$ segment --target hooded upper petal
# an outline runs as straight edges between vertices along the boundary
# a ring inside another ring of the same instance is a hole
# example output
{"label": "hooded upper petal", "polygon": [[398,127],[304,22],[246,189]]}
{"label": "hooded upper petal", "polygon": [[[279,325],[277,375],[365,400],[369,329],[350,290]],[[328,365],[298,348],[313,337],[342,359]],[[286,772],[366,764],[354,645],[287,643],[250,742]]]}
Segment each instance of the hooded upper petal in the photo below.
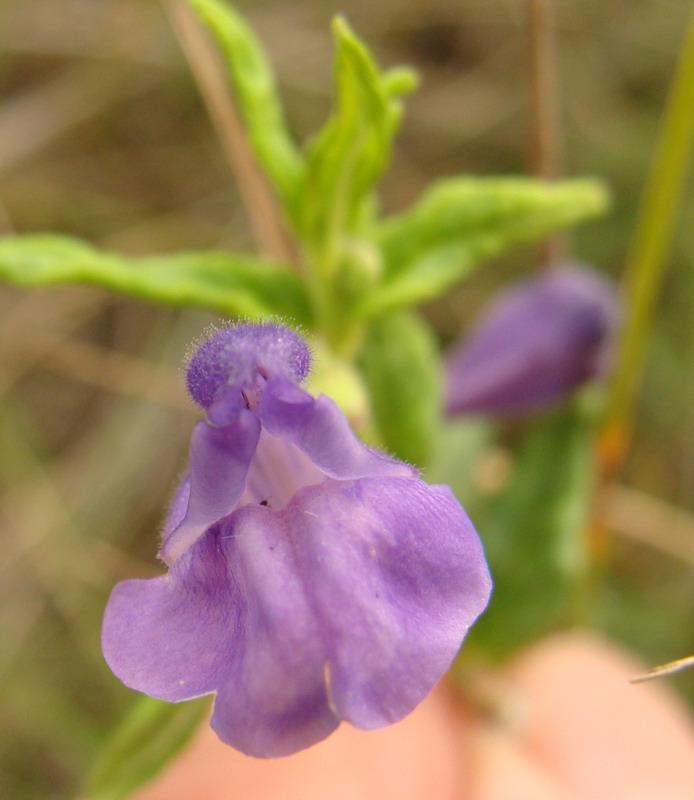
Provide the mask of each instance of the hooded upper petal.
{"label": "hooded upper petal", "polygon": [[445,409],[450,413],[522,414],[541,409],[558,401],[587,380],[603,375],[610,368],[612,341],[618,318],[618,303],[614,286],[594,270],[574,265],[562,265],[514,286],[500,295],[461,343],[452,349],[447,358],[448,383]]}
{"label": "hooded upper petal", "polygon": [[285,326],[274,323],[257,324],[238,324],[226,326],[214,332],[201,343],[189,357],[186,372],[186,384],[192,398],[206,410],[231,387],[246,388],[254,386],[257,374],[283,376],[298,384],[306,377],[310,369],[311,357],[307,344],[296,332]]}

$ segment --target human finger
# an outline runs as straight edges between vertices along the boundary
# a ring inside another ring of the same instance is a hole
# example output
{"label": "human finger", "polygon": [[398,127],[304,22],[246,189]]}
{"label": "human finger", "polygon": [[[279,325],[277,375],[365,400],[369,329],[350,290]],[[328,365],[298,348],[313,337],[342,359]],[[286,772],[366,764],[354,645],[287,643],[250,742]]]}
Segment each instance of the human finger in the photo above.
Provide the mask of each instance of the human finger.
{"label": "human finger", "polygon": [[133,800],[306,800],[388,800],[452,800],[458,796],[459,787],[465,784],[465,773],[468,768],[460,742],[464,735],[465,723],[458,713],[446,687],[439,687],[406,719],[392,726],[377,731],[363,732],[344,724],[327,740],[289,757],[265,760],[248,757],[221,743],[208,725],[204,725],[180,757],[158,778],[135,795]]}
{"label": "human finger", "polygon": [[531,757],[541,764],[579,800],[690,800],[694,795],[694,726],[682,703],[676,699],[665,684],[633,685],[628,680],[644,668],[615,645],[588,633],[556,636],[531,649],[517,659],[506,673],[527,702],[528,716],[522,731],[522,737]]}

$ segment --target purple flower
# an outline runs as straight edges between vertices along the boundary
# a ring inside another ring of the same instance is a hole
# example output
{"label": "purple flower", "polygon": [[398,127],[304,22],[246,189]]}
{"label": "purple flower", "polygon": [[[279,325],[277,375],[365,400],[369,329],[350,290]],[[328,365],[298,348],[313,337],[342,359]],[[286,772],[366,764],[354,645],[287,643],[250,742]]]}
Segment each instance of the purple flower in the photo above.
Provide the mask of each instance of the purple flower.
{"label": "purple flower", "polygon": [[475,413],[518,415],[542,410],[560,401],[586,381],[606,375],[611,366],[613,341],[618,319],[618,302],[615,286],[594,270],[575,265],[561,265],[515,285],[501,294],[484,313],[469,335],[449,352],[446,360],[448,379],[445,410],[450,414]]}
{"label": "purple flower", "polygon": [[187,369],[188,387],[194,399],[207,410],[209,421],[199,421],[192,435],[189,468],[173,500],[165,527],[160,555],[170,570],[153,580],[126,580],[114,588],[105,613],[102,647],[109,666],[124,684],[173,703],[216,691],[212,725],[221,739],[248,754],[264,757],[290,754],[327,737],[343,719],[362,729],[378,728],[402,719],[426,696],[450,665],[466,633],[489,599],[490,580],[481,545],[472,525],[447,486],[426,486],[413,468],[365,446],[353,433],[335,403],[326,396],[312,397],[298,385],[310,369],[310,353],[301,338],[282,326],[270,324],[229,326],[212,335],[194,352]]}

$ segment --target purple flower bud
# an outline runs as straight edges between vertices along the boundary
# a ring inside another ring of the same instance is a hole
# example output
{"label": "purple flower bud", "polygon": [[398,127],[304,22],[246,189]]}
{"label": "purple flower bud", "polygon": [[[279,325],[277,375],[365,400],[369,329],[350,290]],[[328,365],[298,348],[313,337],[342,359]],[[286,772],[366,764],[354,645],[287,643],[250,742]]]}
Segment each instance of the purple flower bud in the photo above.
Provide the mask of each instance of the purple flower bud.
{"label": "purple flower bud", "polygon": [[342,413],[328,396],[312,397],[298,385],[309,369],[309,350],[296,334],[278,325],[239,325],[223,329],[201,344],[188,363],[188,385],[192,394],[207,410],[210,421],[199,421],[192,435],[189,469],[173,500],[165,527],[160,555],[169,568],[166,575],[148,580],[126,580],[114,588],[105,613],[102,648],[110,668],[129,686],[172,703],[216,692],[212,725],[222,740],[248,754],[264,757],[291,754],[328,736],[344,720],[362,729],[378,728],[404,718],[428,693],[450,665],[469,627],[487,604],[491,583],[479,540],[469,520],[447,486],[426,486],[413,468],[365,446],[350,429]]}
{"label": "purple flower bud", "polygon": [[448,380],[445,409],[449,414],[480,413],[513,416],[540,411],[560,401],[586,381],[604,376],[611,367],[614,335],[618,319],[618,301],[615,286],[597,272],[578,265],[562,265],[515,285],[502,293],[485,312],[465,339],[453,347],[446,357]]}

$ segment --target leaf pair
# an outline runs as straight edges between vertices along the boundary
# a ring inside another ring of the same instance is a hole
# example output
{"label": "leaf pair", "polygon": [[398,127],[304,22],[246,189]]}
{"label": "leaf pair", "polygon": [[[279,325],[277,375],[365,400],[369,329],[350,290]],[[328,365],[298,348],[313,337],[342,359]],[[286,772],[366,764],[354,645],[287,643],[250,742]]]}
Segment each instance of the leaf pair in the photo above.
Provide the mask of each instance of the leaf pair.
{"label": "leaf pair", "polygon": [[303,156],[291,136],[282,111],[271,66],[261,45],[248,25],[233,7],[218,0],[190,0],[191,6],[213,35],[224,57],[252,148],[274,189],[290,226],[314,256],[330,248],[325,240],[334,240],[352,229],[365,200],[388,163],[392,140],[401,112],[397,98],[414,87],[416,80],[410,71],[400,70],[385,74],[380,73],[368,50],[354,35],[344,19],[337,17],[332,25],[336,44],[335,75],[336,102],[334,112]]}
{"label": "leaf pair", "polygon": [[203,306],[225,314],[251,317],[279,315],[311,328],[320,307],[321,324],[334,327],[359,325],[436,297],[485,259],[520,243],[530,242],[603,211],[607,196],[601,184],[586,180],[549,184],[525,178],[450,178],[433,185],[409,210],[380,222],[373,221],[373,189],[387,165],[402,109],[400,98],[415,86],[415,76],[405,69],[380,72],[366,46],[357,39],[342,18],[334,20],[336,107],[304,156],[290,134],[280,104],[273,71],[263,49],[245,20],[224,0],[188,0],[196,13],[211,31],[224,57],[253,151],[266,174],[313,273],[311,289],[279,264],[233,253],[185,253],[134,259],[103,252],[73,239],[52,235],[17,237],[0,243],[0,277],[19,285],[36,286],[67,282],[90,283],[159,303]]}
{"label": "leaf pair", "polygon": [[309,245],[317,249],[323,270],[329,274],[336,265],[333,260],[344,236],[355,233],[369,195],[389,163],[393,140],[402,112],[399,97],[415,88],[416,78],[410,71],[402,70],[381,74],[365,45],[355,38],[344,19],[337,17],[333,24],[337,47],[335,67],[336,99],[333,113],[308,150],[305,175],[302,191],[304,202],[300,234]]}

